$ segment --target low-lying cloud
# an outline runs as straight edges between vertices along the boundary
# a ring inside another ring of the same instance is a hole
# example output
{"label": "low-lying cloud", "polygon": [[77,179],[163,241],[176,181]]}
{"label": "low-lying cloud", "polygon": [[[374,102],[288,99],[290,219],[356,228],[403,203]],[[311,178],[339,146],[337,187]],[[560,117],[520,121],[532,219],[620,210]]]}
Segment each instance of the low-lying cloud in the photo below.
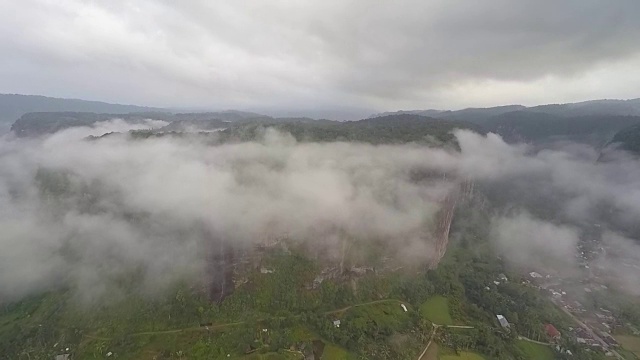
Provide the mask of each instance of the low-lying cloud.
{"label": "low-lying cloud", "polygon": [[[89,296],[97,295],[134,270],[147,290],[160,288],[171,279],[201,275],[212,252],[221,242],[235,248],[246,248],[284,237],[292,244],[329,260],[339,260],[344,239],[387,248],[389,255],[418,264],[427,262],[433,254],[432,226],[445,196],[457,189],[459,180],[474,180],[494,204],[492,240],[499,252],[523,266],[537,267],[551,262],[571,265],[581,223],[598,221],[611,228],[607,240],[634,236],[629,222],[640,214],[640,175],[637,161],[626,156],[612,163],[599,163],[582,152],[554,150],[535,153],[524,145],[508,145],[495,135],[482,136],[466,131],[455,132],[462,150],[457,152],[412,144],[376,146],[356,143],[298,143],[290,135],[267,130],[261,139],[251,142],[211,145],[186,137],[178,139],[169,137],[134,140],[124,134],[89,140],[84,136],[117,130],[129,130],[129,125],[114,121],[83,129],[69,129],[40,140],[3,138],[0,142],[0,240],[0,299],[12,300],[40,290],[61,285],[70,286]],[[610,221],[600,216],[602,205],[626,214],[621,221]],[[609,240],[610,246],[624,247],[625,253],[640,254],[637,242]],[[533,204],[541,199],[550,206],[544,212]],[[504,197],[490,197],[496,185]],[[630,284],[630,276],[622,277],[622,285]],[[149,123],[138,126],[158,126],[163,124]]]}
{"label": "low-lying cloud", "polygon": [[267,242],[284,236],[306,248],[317,249],[331,259],[339,257],[343,239],[397,244],[389,247],[392,253],[410,247],[415,261],[424,260],[432,254],[429,241],[431,222],[439,208],[439,202],[455,185],[437,178],[417,183],[412,180],[412,170],[442,170],[443,159],[451,156],[444,152],[430,153],[428,149],[416,146],[374,146],[363,144],[298,144],[289,135],[267,131],[262,141],[212,146],[189,139],[178,140],[167,138],[132,140],[125,135],[113,135],[97,140],[85,140],[86,130],[70,129],[41,140],[3,140],[0,146],[0,194],[1,208],[0,225],[3,229],[0,284],[3,297],[17,297],[48,284],[66,283],[92,294],[108,281],[135,269],[142,272],[150,284],[179,273],[196,274],[204,269],[207,258],[220,242],[239,248]]}

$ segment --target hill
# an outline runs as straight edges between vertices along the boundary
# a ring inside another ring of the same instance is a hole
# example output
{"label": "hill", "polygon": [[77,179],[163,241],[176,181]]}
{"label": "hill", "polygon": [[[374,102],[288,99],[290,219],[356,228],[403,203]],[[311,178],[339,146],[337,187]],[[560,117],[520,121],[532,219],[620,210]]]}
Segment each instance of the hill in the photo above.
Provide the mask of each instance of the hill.
{"label": "hill", "polygon": [[0,133],[8,130],[10,125],[24,114],[31,112],[86,112],[105,113],[122,114],[136,112],[152,112],[161,111],[161,109],[155,108],[131,105],[114,104],[97,101],[91,101],[75,99],[66,99],[32,95],[4,94],[0,94]]}
{"label": "hill", "polygon": [[629,100],[597,100],[564,104],[551,104],[528,107],[520,105],[511,105],[483,108],[469,108],[455,111],[443,110],[416,110],[377,114],[373,118],[395,114],[403,114],[422,115],[445,120],[456,120],[479,125],[487,131],[498,133],[508,141],[513,142],[521,141],[539,143],[561,140],[568,140],[587,143],[592,145],[601,146],[608,142],[617,132],[624,128],[640,122],[640,98]]}
{"label": "hill", "polygon": [[640,116],[640,98],[636,99],[622,100],[608,99],[596,100],[573,103],[540,105],[527,108],[526,111],[537,112],[542,112],[559,116],[573,117],[574,116],[597,115]]}
{"label": "hill", "polygon": [[561,139],[587,143],[598,146],[603,145],[613,137],[615,133],[631,125],[640,123],[640,116],[600,115],[589,115],[570,117],[564,117],[547,113],[526,111],[517,111],[502,114],[488,119],[483,125],[487,130],[501,135],[506,141],[513,142],[523,141],[528,142],[547,142]]}
{"label": "hill", "polygon": [[20,137],[31,137],[54,133],[67,128],[82,126],[90,126],[98,122],[119,118],[129,122],[137,122],[151,118],[157,120],[168,120],[172,118],[172,114],[162,113],[140,113],[118,114],[93,113],[89,112],[32,112],[23,115],[11,125],[11,131]]}
{"label": "hill", "polygon": [[632,126],[625,128],[619,131],[614,135],[612,139],[607,145],[607,147],[614,147],[618,149],[624,150],[631,153],[635,155],[640,155],[640,123]]}
{"label": "hill", "polygon": [[122,119],[128,122],[136,123],[146,119],[159,120],[171,122],[163,131],[194,131],[217,129],[226,127],[229,122],[240,122],[273,121],[270,117],[254,113],[235,111],[224,111],[222,112],[186,113],[152,112],[136,112],[123,114],[111,113],[76,112],[31,112],[23,115],[11,125],[11,131],[20,137],[28,137],[39,136],[56,132],[68,128],[80,126],[90,126],[98,122],[110,120],[116,118]]}
{"label": "hill", "polygon": [[521,105],[510,105],[482,108],[469,108],[458,110],[405,110],[394,112],[387,112],[373,115],[370,117],[376,117],[397,114],[410,114],[427,116],[437,118],[453,119],[472,122],[481,124],[486,120],[499,115],[516,111],[523,112],[543,113],[563,117],[572,117],[592,115],[640,116],[640,98],[636,99],[622,100],[611,100],[607,99],[587,101],[574,103],[540,105],[529,107]]}
{"label": "hill", "polygon": [[326,120],[307,121],[279,119],[273,122],[255,122],[236,124],[221,132],[220,131],[221,141],[249,141],[257,138],[269,127],[291,134],[297,141],[308,142],[331,142],[335,141],[354,142],[362,142],[374,144],[396,144],[414,142],[436,146],[457,145],[452,130],[457,129],[469,129],[481,133],[485,133],[481,127],[468,123],[457,121],[439,120],[418,115],[400,114],[356,121],[341,122]]}
{"label": "hill", "polygon": [[485,108],[468,108],[460,110],[436,110],[432,109],[428,110],[415,110],[391,112],[387,112],[374,115],[371,117],[373,118],[391,115],[407,114],[424,116],[441,119],[452,119],[480,124],[485,120],[491,117],[508,112],[517,111],[525,109],[527,107],[520,105],[503,105],[505,106],[500,106]]}

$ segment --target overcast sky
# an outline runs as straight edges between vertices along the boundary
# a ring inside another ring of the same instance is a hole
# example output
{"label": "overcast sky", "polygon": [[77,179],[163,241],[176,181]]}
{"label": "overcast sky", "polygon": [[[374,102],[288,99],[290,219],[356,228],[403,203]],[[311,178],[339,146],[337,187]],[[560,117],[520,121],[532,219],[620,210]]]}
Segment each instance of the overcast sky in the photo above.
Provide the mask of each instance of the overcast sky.
{"label": "overcast sky", "polygon": [[363,0],[283,1],[221,1],[199,0],[181,1],[0,0],[0,93],[37,94],[159,106],[253,109],[331,109],[354,111],[469,107],[517,103],[528,105],[605,98],[640,98],[640,0],[512,1],[379,1]]}

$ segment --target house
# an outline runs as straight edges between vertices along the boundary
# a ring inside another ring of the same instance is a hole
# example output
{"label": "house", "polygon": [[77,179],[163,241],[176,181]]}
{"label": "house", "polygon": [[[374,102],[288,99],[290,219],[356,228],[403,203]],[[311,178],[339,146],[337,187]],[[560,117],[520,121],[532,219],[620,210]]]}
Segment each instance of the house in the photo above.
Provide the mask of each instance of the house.
{"label": "house", "polygon": [[530,272],[529,275],[533,278],[542,278],[544,277],[540,274],[536,272]]}
{"label": "house", "polygon": [[339,328],[341,323],[341,320],[335,320],[334,319],[333,324],[336,328]]}
{"label": "house", "polygon": [[403,307],[404,312],[407,312],[408,311],[405,305],[403,304],[401,304],[402,309]]}
{"label": "house", "polygon": [[501,281],[507,282],[508,280],[507,276],[506,275],[501,273],[501,274],[498,275],[498,279]]}
{"label": "house", "polygon": [[70,358],[70,354],[60,354],[55,357],[55,360],[69,360]]}
{"label": "house", "polygon": [[555,327],[554,325],[550,324],[545,324],[544,327],[547,335],[549,339],[553,340],[557,340],[560,338],[561,334]]}
{"label": "house", "polygon": [[496,315],[497,318],[500,324],[503,328],[509,329],[510,327],[510,325],[507,320],[503,315]]}

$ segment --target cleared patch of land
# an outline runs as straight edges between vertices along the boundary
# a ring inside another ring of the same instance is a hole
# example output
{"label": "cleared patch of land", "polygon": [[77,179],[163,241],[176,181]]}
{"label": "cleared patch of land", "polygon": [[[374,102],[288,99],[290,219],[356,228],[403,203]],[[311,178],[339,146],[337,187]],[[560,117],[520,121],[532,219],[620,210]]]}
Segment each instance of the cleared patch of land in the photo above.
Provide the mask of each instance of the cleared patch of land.
{"label": "cleared patch of land", "polygon": [[324,349],[321,360],[351,360],[356,358],[352,356],[346,350],[342,348],[332,344],[327,344]]}
{"label": "cleared patch of land", "polygon": [[461,352],[457,355],[453,354],[444,355],[440,356],[439,360],[486,360],[480,355],[475,353],[469,352]]}
{"label": "cleared patch of land", "polygon": [[304,359],[304,356],[302,354],[292,353],[281,353],[271,352],[273,353],[259,354],[256,353],[248,355],[243,359],[247,360],[297,360]]}
{"label": "cleared patch of land", "polygon": [[436,296],[429,299],[423,303],[420,307],[420,313],[423,317],[436,324],[443,325],[452,325],[453,321],[450,315],[449,309],[448,302],[447,298],[440,296]]}
{"label": "cleared patch of land", "polygon": [[532,360],[551,360],[555,359],[553,350],[548,346],[538,344],[523,340],[518,340],[517,345],[526,355],[527,359]]}
{"label": "cleared patch of land", "polygon": [[640,358],[640,337],[636,336],[628,335],[616,335],[615,338],[625,350],[632,352],[636,357]]}
{"label": "cleared patch of land", "polygon": [[628,360],[637,360],[638,358],[635,354],[627,350],[620,348],[615,350],[625,359]]}
{"label": "cleared patch of land", "polygon": [[421,360],[439,360],[438,353],[438,346],[436,342],[432,342],[426,352],[420,359]]}

